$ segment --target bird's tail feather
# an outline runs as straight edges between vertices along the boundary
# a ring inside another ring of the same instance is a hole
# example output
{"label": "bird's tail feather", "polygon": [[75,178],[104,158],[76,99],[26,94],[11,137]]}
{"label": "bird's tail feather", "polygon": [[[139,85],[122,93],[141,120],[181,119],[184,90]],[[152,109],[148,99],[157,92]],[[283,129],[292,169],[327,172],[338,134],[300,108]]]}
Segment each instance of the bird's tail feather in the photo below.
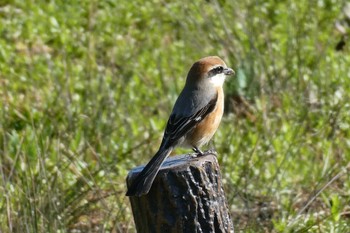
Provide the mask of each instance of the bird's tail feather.
{"label": "bird's tail feather", "polygon": [[166,149],[160,149],[154,156],[150,161],[138,175],[131,185],[128,189],[126,196],[139,196],[144,195],[148,193],[157,174],[161,166],[165,159],[171,152],[173,148],[171,147],[170,147]]}

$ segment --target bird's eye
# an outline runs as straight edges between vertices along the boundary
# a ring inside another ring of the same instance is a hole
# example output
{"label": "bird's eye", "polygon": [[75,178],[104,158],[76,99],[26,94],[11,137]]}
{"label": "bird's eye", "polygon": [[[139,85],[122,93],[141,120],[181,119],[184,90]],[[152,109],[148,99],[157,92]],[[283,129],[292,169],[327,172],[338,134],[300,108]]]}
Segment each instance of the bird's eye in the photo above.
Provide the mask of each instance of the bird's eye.
{"label": "bird's eye", "polygon": [[217,74],[224,72],[223,71],[223,67],[221,66],[217,66],[219,67],[214,68],[214,72]]}
{"label": "bird's eye", "polygon": [[212,68],[209,72],[209,76],[207,77],[212,77],[218,74],[219,74],[223,73],[224,69],[224,67],[222,66],[218,66],[214,68]]}

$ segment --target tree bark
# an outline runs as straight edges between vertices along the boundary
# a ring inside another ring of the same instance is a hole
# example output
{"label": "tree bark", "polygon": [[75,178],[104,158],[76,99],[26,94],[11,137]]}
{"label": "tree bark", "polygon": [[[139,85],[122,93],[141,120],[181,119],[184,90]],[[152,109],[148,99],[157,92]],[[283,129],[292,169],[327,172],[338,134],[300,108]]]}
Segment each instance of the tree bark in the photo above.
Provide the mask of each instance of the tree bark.
{"label": "tree bark", "polygon": [[[218,162],[214,154],[197,157],[193,157],[189,155],[182,155],[173,157],[166,160],[155,179],[150,192],[146,195],[139,197],[130,197],[136,228],[138,233],[152,233],[156,232],[163,233],[176,233],[185,232],[192,233],[201,232],[205,233],[216,232],[233,232],[233,224],[227,206],[227,202],[224,194]],[[144,166],[132,169],[129,173],[127,179],[128,185],[137,176]]]}

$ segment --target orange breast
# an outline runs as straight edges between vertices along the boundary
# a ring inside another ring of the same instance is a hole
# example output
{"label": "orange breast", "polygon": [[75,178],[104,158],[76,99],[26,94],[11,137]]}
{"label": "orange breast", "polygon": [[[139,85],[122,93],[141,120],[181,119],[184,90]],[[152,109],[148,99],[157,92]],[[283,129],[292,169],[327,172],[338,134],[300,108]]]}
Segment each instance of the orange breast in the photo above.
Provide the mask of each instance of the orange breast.
{"label": "orange breast", "polygon": [[200,147],[205,144],[208,143],[215,133],[221,121],[224,109],[224,100],[223,89],[220,87],[217,88],[218,92],[218,97],[216,105],[213,111],[207,115],[205,119],[204,119],[195,127],[191,133],[186,136],[186,142],[193,147],[196,146],[196,147]]}

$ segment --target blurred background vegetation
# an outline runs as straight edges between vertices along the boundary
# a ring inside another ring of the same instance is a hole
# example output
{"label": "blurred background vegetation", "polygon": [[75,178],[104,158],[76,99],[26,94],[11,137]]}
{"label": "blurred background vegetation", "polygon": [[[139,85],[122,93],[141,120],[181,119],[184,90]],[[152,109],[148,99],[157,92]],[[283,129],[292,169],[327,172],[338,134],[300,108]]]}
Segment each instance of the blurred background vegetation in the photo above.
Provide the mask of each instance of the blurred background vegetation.
{"label": "blurred background vegetation", "polygon": [[[168,115],[177,96],[184,84],[187,71],[195,60],[210,55],[220,55],[236,72],[236,78],[226,81],[226,114],[214,141],[222,171],[229,205],[237,232],[349,232],[350,224],[350,102],[350,59],[349,55],[350,7],[345,1],[329,0],[251,0],[235,1],[231,0],[183,1],[151,0],[116,1],[10,0],[0,2],[0,232],[135,232],[129,201],[124,195],[126,190],[125,180],[128,170],[149,160],[157,150]],[[176,150],[177,155],[189,150]]]}

